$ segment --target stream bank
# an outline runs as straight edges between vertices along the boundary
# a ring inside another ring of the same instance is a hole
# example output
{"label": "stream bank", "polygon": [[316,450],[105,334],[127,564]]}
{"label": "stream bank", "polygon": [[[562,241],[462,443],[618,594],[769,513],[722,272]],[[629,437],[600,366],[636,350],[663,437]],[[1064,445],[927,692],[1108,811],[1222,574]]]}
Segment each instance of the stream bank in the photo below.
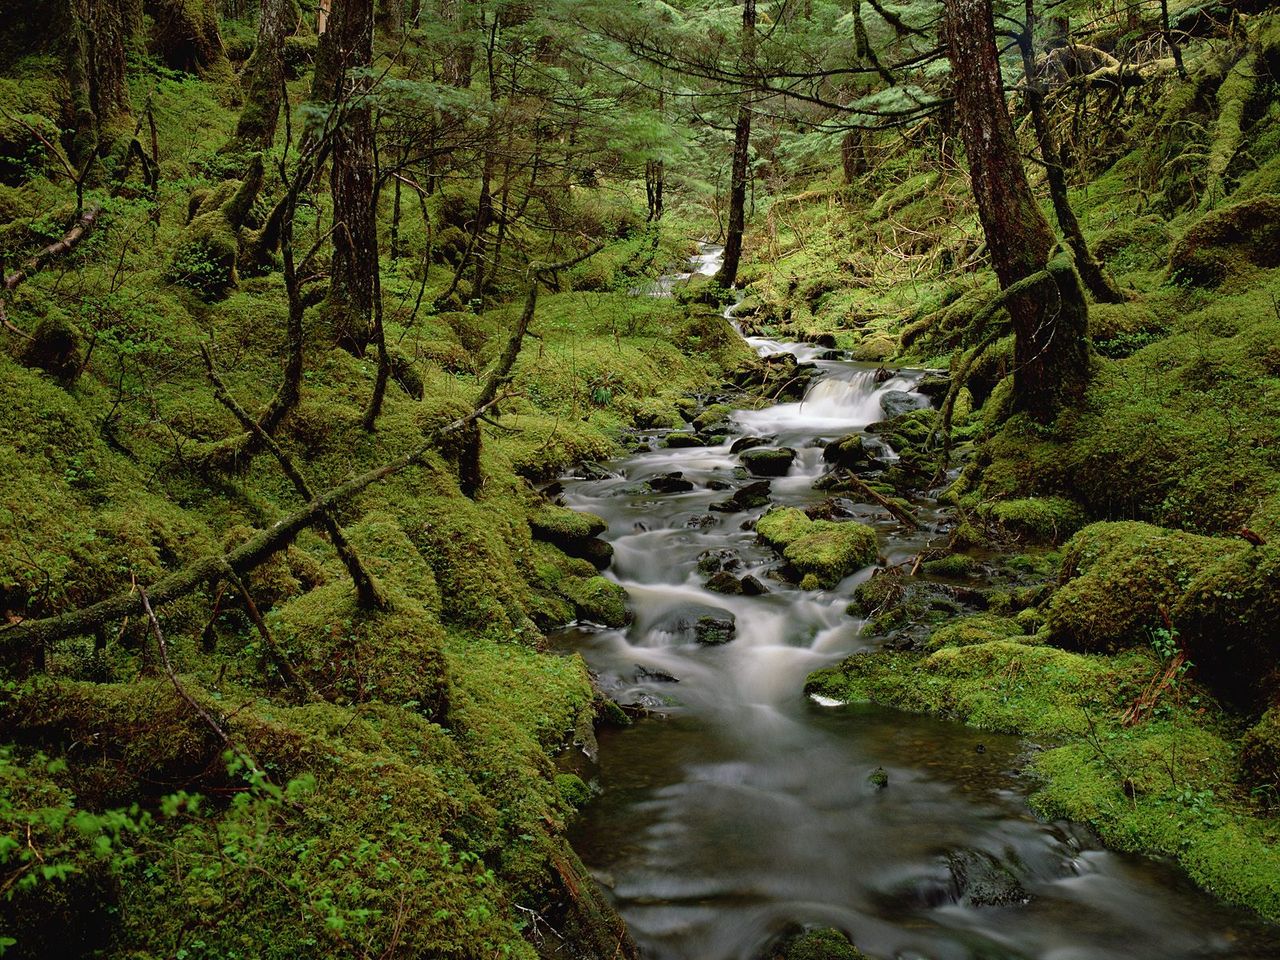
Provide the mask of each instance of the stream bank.
{"label": "stream bank", "polygon": [[[1038,819],[1027,804],[1025,741],[863,703],[841,706],[835,696],[800,697],[807,675],[884,646],[849,602],[876,574],[867,564],[825,583],[809,581],[756,536],[755,524],[769,509],[792,507],[872,529],[885,568],[907,561],[941,538],[950,522],[936,502],[922,496],[912,505],[921,526],[915,530],[882,507],[813,489],[831,465],[823,450],[834,440],[855,435],[884,470],[900,456],[868,427],[928,403],[916,389],[921,375],[836,359],[825,348],[752,338],[748,342],[766,359],[788,353],[813,366],[812,383],[799,398],[757,410],[731,410],[716,431],[691,439],[655,434],[635,456],[561,483],[564,504],[605,517],[614,560],[610,576],[627,589],[635,620],[623,629],[579,625],[558,637],[560,647],[581,651],[608,697],[662,717],[601,734],[599,761],[581,769],[602,791],[585,809],[572,837],[576,850],[611,893],[646,957],[711,959],[760,957],[797,925],[838,928],[873,957],[1004,958],[1265,957],[1280,949],[1276,931],[1197,891],[1180,871],[1160,862],[1105,851],[1089,831],[1068,821]],[[751,450],[795,451],[783,467],[742,455]],[[959,589],[942,617],[973,610]]]}

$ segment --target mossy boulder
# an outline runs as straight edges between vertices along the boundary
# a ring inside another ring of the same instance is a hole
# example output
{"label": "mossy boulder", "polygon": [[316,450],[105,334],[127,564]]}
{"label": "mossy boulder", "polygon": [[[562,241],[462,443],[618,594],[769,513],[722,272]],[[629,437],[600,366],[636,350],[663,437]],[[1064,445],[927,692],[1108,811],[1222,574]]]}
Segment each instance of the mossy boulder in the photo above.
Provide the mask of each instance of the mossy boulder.
{"label": "mossy boulder", "polygon": [[561,588],[573,604],[576,616],[580,619],[610,627],[623,627],[631,618],[626,606],[627,594],[623,587],[601,576],[594,576],[586,579],[566,581]]}
{"label": "mossy boulder", "polygon": [[1082,506],[1064,497],[1048,496],[995,501],[981,505],[979,512],[984,519],[993,522],[1023,542],[1047,544],[1057,544],[1068,538],[1085,524],[1086,516]]}
{"label": "mossy boulder", "polygon": [[1060,588],[1054,593],[1047,610],[1047,623],[1053,642],[1072,649],[1103,651],[1150,643],[1152,630],[1160,629],[1192,581],[1225,551],[1238,552],[1244,544],[1169,530],[1136,521],[1094,523],[1077,533],[1065,546]]}
{"label": "mossy boulder", "polygon": [[59,310],[50,310],[42,318],[32,333],[24,353],[23,360],[27,365],[43,370],[61,385],[67,386],[74,382],[83,364],[83,338],[78,328]]}
{"label": "mossy boulder", "polygon": [[831,588],[846,576],[874,562],[878,551],[878,541],[874,530],[866,525],[850,521],[811,520],[797,508],[784,508],[765,515],[757,524],[757,534],[773,547],[781,550],[785,561],[801,576],[801,585],[806,589]]}
{"label": "mossy boulder", "polygon": [[757,535],[768,544],[776,549],[783,549],[792,542],[798,539],[811,529],[813,521],[800,509],[793,507],[787,507],[769,511],[757,522],[756,529]]}
{"label": "mossy boulder", "polygon": [[1266,269],[1280,266],[1280,194],[1264,194],[1240,201],[1209,213],[1194,224],[1174,244],[1170,253],[1169,267],[1172,276],[1181,282],[1199,286],[1216,286],[1229,276],[1250,265]]}
{"label": "mossy boulder", "polygon": [[751,474],[761,477],[781,477],[788,473],[797,454],[794,449],[787,447],[754,447],[744,451],[739,455],[742,463]]}
{"label": "mossy boulder", "polygon": [[761,960],[867,960],[866,956],[854,946],[846,934],[833,928],[821,928],[810,930],[801,930],[785,934],[761,956]]}
{"label": "mossy boulder", "polygon": [[878,362],[886,360],[894,355],[897,351],[897,341],[886,335],[873,335],[864,339],[853,348],[852,356],[854,360],[866,362]]}
{"label": "mossy boulder", "polygon": [[872,458],[870,453],[865,447],[862,435],[858,434],[848,434],[829,443],[823,448],[823,459],[834,467],[846,469],[854,469],[866,465]]}

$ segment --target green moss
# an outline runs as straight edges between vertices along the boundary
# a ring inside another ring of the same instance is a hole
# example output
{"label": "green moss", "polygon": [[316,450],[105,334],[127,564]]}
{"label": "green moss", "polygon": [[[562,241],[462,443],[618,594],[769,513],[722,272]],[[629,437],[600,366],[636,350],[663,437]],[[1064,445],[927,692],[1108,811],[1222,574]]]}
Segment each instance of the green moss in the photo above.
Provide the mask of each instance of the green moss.
{"label": "green moss", "polygon": [[1174,856],[1197,884],[1226,901],[1245,906],[1272,920],[1280,916],[1280,854],[1275,846],[1273,828],[1265,821],[1237,812],[1230,780],[1230,747],[1212,733],[1181,722],[1153,724],[1118,732],[1101,747],[1081,741],[1039,754],[1032,767],[1043,783],[1031,802],[1046,817],[1065,817],[1090,824],[1110,847]]}
{"label": "green moss", "polygon": [[1225,552],[1237,552],[1243,544],[1166,530],[1146,524],[1130,521],[1094,524],[1081,530],[1065,547],[1062,574],[1065,583],[1053,596],[1047,610],[1047,625],[1056,643],[1084,650],[1106,650],[1151,642],[1152,632],[1163,627],[1179,598],[1198,574]]}
{"label": "green moss", "polygon": [[991,502],[980,506],[980,513],[984,518],[997,523],[1007,531],[1026,542],[1056,544],[1068,538],[1085,523],[1085,513],[1077,503],[1062,497],[1034,497]]}
{"label": "green moss", "polygon": [[805,690],[847,702],[871,701],[913,711],[938,714],[984,729],[1052,738],[1087,731],[1086,710],[1091,702],[1114,703],[1134,677],[1149,672],[1151,660],[1135,655],[1122,659],[1080,655],[1057,649],[1003,639],[957,647],[945,647],[923,657],[886,653],[854,655],[836,666],[810,674]]}
{"label": "green moss", "polygon": [[390,612],[358,610],[350,583],[336,582],[318,588],[285,605],[272,615],[268,623],[287,656],[301,665],[300,673],[328,699],[338,703],[362,703],[373,699],[422,711],[425,716],[442,722],[448,710],[448,687],[443,654],[443,629],[417,602],[403,596],[395,599]]}
{"label": "green moss", "polygon": [[1250,266],[1273,268],[1280,264],[1280,195],[1262,194],[1233,204],[1209,213],[1187,230],[1171,248],[1169,266],[1174,278],[1189,285],[1216,286],[1233,274]]}
{"label": "green moss", "polygon": [[799,508],[790,507],[771,510],[759,519],[756,525],[756,532],[761,539],[776,549],[783,549],[809,531],[813,523]]}
{"label": "green moss", "polygon": [[1280,798],[1280,708],[1272,708],[1262,715],[1260,720],[1247,731],[1242,740],[1240,762],[1244,782],[1257,790],[1269,791],[1268,800],[1273,803]]}
{"label": "green moss", "polygon": [[929,641],[929,647],[936,650],[945,647],[959,647],[1024,637],[1025,633],[1020,624],[1014,620],[989,614],[978,614],[953,619],[932,634]]}
{"label": "green moss", "polygon": [[607,522],[594,514],[572,510],[547,503],[539,505],[528,512],[527,516],[530,527],[535,537],[553,543],[569,541],[598,536],[607,529]]}
{"label": "green moss", "polygon": [[974,558],[958,553],[953,553],[941,558],[927,561],[922,564],[921,568],[926,574],[957,579],[972,577],[978,572],[981,566]]}
{"label": "green moss", "polygon": [[803,589],[831,588],[845,576],[875,562],[879,544],[873,529],[855,522],[813,521],[795,507],[770,511],[757,522],[756,530],[761,539],[783,552],[784,560],[801,575]]}
{"label": "green moss", "polygon": [[832,928],[824,928],[804,932],[786,940],[773,950],[768,960],[866,960],[866,955],[856,949],[845,934]]}
{"label": "green moss", "polygon": [[1237,541],[1214,540],[1204,546],[1204,563],[1193,575],[1172,611],[1173,623],[1197,669],[1199,678],[1225,699],[1248,710],[1259,711],[1276,702],[1280,689],[1280,672],[1276,671],[1280,650],[1280,545],[1251,546]]}
{"label": "green moss", "polygon": [[630,615],[626,607],[627,593],[621,586],[599,575],[583,580],[565,582],[561,589],[572,602],[578,618],[611,627],[621,627],[630,621]]}
{"label": "green moss", "polygon": [[887,336],[875,335],[866,338],[856,345],[853,350],[853,359],[866,362],[876,362],[886,360],[893,356],[898,350],[897,341]]}

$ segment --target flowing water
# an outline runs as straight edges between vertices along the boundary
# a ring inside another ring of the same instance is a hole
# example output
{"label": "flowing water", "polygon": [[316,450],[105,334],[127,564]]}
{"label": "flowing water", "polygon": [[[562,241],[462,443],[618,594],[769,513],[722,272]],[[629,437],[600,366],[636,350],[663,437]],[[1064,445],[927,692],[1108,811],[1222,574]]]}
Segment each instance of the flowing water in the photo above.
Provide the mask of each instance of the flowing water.
{"label": "flowing water", "polygon": [[[797,923],[840,927],[873,957],[942,960],[1114,960],[1280,956],[1278,933],[1198,892],[1171,866],[1105,851],[1081,827],[1037,821],[1024,802],[1026,786],[1016,773],[1026,744],[957,725],[868,706],[823,706],[802,697],[806,673],[874,645],[845,610],[852,588],[872,572],[862,570],[831,591],[803,592],[766,576],[778,558],[756,543],[748,524],[764,510],[721,514],[708,508],[728,493],[707,487],[744,483],[728,442],[719,447],[651,450],[611,465],[614,477],[564,480],[565,503],[606,517],[616,557],[610,574],[628,589],[636,621],[624,630],[576,626],[557,641],[581,652],[614,699],[647,704],[664,716],[601,735],[599,758],[584,771],[603,791],[585,810],[573,836],[576,850],[608,890],[649,960],[755,960],[776,935]],[[867,364],[817,361],[822,373],[804,401],[736,413],[729,436],[767,436],[800,452],[788,476],[772,481],[773,503],[803,505],[823,498],[810,487],[823,468],[820,443],[884,418],[880,401],[887,390],[910,391],[919,374],[904,372],[881,384]],[[770,591],[762,596],[725,596],[704,590],[697,560],[707,550],[732,550]],[[884,512],[862,504],[854,510],[880,533],[881,555],[893,563],[915,554],[937,530],[907,531]],[[1015,878],[1013,903],[992,907],[957,882],[948,863],[958,855],[964,863],[993,865],[996,886]],[[721,647],[697,644],[688,625],[708,608],[734,615],[737,637]],[[693,491],[662,495],[648,492],[644,480],[677,470],[694,483]],[[760,354],[787,350],[806,360],[821,354],[816,348],[748,338]],[[709,248],[694,270],[714,273],[718,251]],[[940,514],[921,503],[927,529]],[[871,782],[878,767],[888,775],[887,787]]]}

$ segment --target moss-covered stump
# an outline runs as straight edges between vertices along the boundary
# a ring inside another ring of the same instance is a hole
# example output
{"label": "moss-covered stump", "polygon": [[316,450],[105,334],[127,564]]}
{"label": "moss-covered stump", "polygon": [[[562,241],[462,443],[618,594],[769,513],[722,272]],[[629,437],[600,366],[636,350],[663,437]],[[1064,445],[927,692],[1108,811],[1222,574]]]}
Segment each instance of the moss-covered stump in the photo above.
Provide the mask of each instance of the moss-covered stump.
{"label": "moss-covered stump", "polygon": [[1247,731],[1242,741],[1240,762],[1243,780],[1257,790],[1268,792],[1271,804],[1280,803],[1280,707],[1271,707],[1256,724]]}
{"label": "moss-covered stump", "polygon": [[756,529],[761,539],[781,552],[788,564],[799,574],[804,589],[832,588],[846,576],[875,562],[878,550],[878,541],[874,530],[866,525],[851,521],[812,520],[796,507],[771,511],[758,521]]}

